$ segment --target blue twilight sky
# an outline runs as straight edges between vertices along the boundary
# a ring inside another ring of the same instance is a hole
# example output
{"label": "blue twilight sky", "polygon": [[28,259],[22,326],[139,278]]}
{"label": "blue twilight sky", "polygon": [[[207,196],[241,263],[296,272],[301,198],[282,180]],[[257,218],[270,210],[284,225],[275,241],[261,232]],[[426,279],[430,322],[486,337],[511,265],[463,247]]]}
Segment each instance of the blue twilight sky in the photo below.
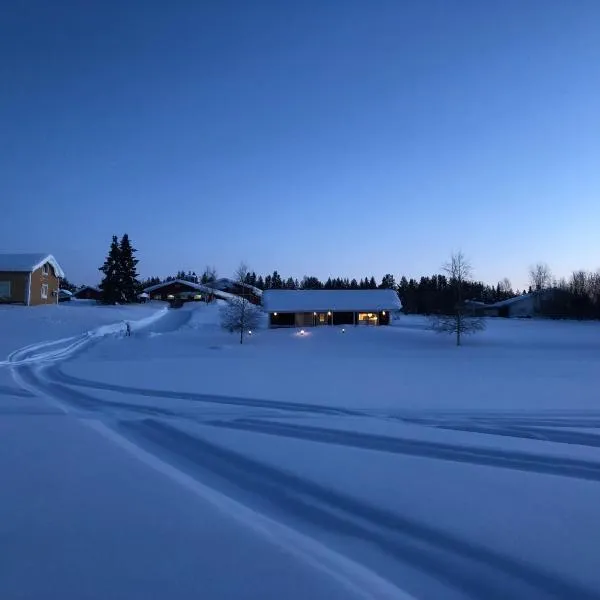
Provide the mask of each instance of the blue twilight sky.
{"label": "blue twilight sky", "polygon": [[201,271],[208,263],[227,276],[243,258],[256,272],[280,271],[283,275],[412,276],[437,272],[452,250],[462,249],[473,263],[476,277],[492,283],[507,275],[516,287],[525,286],[529,264],[545,260],[557,275],[600,267],[600,3],[596,0],[308,0],[104,1],[22,0],[0,5],[0,252],[52,251],[74,282],[95,283],[112,234],[128,232],[139,250],[141,275],[164,275],[181,268]]}

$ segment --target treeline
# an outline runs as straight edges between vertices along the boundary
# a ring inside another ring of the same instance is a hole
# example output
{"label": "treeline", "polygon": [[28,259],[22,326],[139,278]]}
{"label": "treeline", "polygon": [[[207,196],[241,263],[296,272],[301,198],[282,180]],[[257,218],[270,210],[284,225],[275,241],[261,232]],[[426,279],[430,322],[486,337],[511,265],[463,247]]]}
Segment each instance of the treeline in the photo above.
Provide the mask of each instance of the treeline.
{"label": "treeline", "polygon": [[[403,276],[397,284],[392,274],[386,274],[378,284],[372,275],[359,280],[339,277],[329,278],[324,282],[313,276],[305,276],[301,281],[291,278],[283,279],[276,270],[270,275],[258,276],[254,273],[250,273],[244,282],[264,290],[269,289],[393,289],[397,291],[402,302],[404,312],[424,314],[444,314],[452,311],[456,302],[456,289],[445,275],[437,274],[427,277],[421,277],[418,281],[414,278],[408,279]],[[505,280],[494,286],[474,281],[464,282],[461,297],[482,302],[491,303],[510,298],[515,296],[509,281]]]}
{"label": "treeline", "polygon": [[544,316],[555,318],[600,319],[600,272],[588,272],[580,270],[573,273],[569,280],[563,279],[554,282],[552,286],[545,289],[540,305],[540,313]]}
{"label": "treeline", "polygon": [[[397,289],[403,305],[403,311],[407,313],[424,314],[451,314],[455,308],[457,293],[456,285],[445,275],[435,274],[430,277],[421,277],[419,281],[402,277]],[[470,281],[461,282],[460,298],[467,299],[488,304],[512,298],[517,295],[506,280],[493,287],[482,282]]]}

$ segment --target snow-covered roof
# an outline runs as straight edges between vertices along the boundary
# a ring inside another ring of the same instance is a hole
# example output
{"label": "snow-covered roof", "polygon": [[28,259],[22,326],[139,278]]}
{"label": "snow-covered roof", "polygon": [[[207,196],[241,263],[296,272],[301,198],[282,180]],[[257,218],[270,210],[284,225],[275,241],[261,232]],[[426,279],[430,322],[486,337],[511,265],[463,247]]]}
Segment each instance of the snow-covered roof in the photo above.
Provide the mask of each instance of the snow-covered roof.
{"label": "snow-covered roof", "polygon": [[57,276],[64,279],[64,272],[53,256],[49,254],[39,253],[32,253],[30,254],[0,254],[0,271],[9,272],[15,272],[30,273],[48,263],[52,266]]}
{"label": "snow-covered roof", "polygon": [[261,289],[255,286],[228,278],[220,278],[210,283],[206,284],[216,289],[224,289],[230,286],[238,285],[246,288],[250,290],[257,296],[262,296],[263,292]]}
{"label": "snow-covered roof", "polygon": [[374,289],[370,290],[266,290],[263,295],[263,307],[266,312],[284,312],[341,311],[365,311],[398,310],[402,308],[400,300],[396,292],[390,289]]}
{"label": "snow-covered roof", "polygon": [[99,287],[95,286],[88,285],[84,285],[77,289],[75,293],[77,294],[78,293],[84,290],[89,289],[99,293],[101,292],[101,289]]}
{"label": "snow-covered roof", "polygon": [[149,293],[155,292],[155,291],[173,284],[179,284],[206,294],[210,294],[218,298],[226,300],[230,300],[237,297],[235,295],[215,289],[206,285],[179,279],[175,279],[150,286],[144,289],[144,292]]}
{"label": "snow-covered roof", "polygon": [[512,305],[519,302],[524,301],[528,301],[534,297],[533,293],[528,294],[523,294],[504,300],[491,304],[486,304],[485,307],[488,308],[500,308],[506,306]]}
{"label": "snow-covered roof", "polygon": [[176,279],[162,282],[148,287],[144,289],[144,292],[150,293],[157,290],[172,284],[178,284],[187,286],[191,288],[205,293],[209,293],[213,292],[212,288],[205,285],[192,282],[186,280]]}
{"label": "snow-covered roof", "polygon": [[70,291],[65,289],[59,289],[59,294],[64,296],[68,296],[69,297],[73,295],[74,294]]}

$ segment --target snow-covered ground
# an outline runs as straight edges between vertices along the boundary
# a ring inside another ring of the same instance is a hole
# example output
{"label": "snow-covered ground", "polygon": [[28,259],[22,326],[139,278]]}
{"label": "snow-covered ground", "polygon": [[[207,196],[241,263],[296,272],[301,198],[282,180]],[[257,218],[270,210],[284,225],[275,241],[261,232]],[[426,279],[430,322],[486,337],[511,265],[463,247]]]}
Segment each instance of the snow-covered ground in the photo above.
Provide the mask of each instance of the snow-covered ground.
{"label": "snow-covered ground", "polygon": [[[0,345],[10,364],[0,367],[0,468],[6,493],[0,494],[0,539],[7,549],[0,564],[0,598],[32,598],[54,596],[64,598],[423,598],[600,598],[597,546],[600,532],[600,324],[490,319],[487,330],[457,349],[450,338],[430,332],[423,317],[403,317],[391,327],[363,328],[253,331],[244,344],[218,327],[218,307],[198,305],[160,312],[161,306],[114,308],[64,305],[42,309],[0,308]],[[134,324],[131,338],[119,335],[124,319]]]}

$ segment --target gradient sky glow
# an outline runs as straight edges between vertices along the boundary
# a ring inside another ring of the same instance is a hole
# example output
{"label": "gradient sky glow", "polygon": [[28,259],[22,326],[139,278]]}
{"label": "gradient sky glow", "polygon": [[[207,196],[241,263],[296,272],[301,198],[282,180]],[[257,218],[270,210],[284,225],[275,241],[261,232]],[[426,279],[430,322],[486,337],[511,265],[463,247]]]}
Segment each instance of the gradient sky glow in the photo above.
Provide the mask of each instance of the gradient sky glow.
{"label": "gradient sky glow", "polygon": [[214,264],[221,275],[229,275],[242,258],[255,272],[279,271],[285,276],[421,275],[437,272],[452,250],[461,248],[472,261],[476,278],[493,283],[507,275],[517,288],[526,284],[528,265],[545,260],[557,275],[600,267],[600,3],[596,0],[419,0],[193,1],[94,2],[30,0],[0,6],[0,252],[52,252],[75,283],[95,283],[112,234],[128,232],[139,251],[141,274],[165,276],[181,268],[199,271]]}

